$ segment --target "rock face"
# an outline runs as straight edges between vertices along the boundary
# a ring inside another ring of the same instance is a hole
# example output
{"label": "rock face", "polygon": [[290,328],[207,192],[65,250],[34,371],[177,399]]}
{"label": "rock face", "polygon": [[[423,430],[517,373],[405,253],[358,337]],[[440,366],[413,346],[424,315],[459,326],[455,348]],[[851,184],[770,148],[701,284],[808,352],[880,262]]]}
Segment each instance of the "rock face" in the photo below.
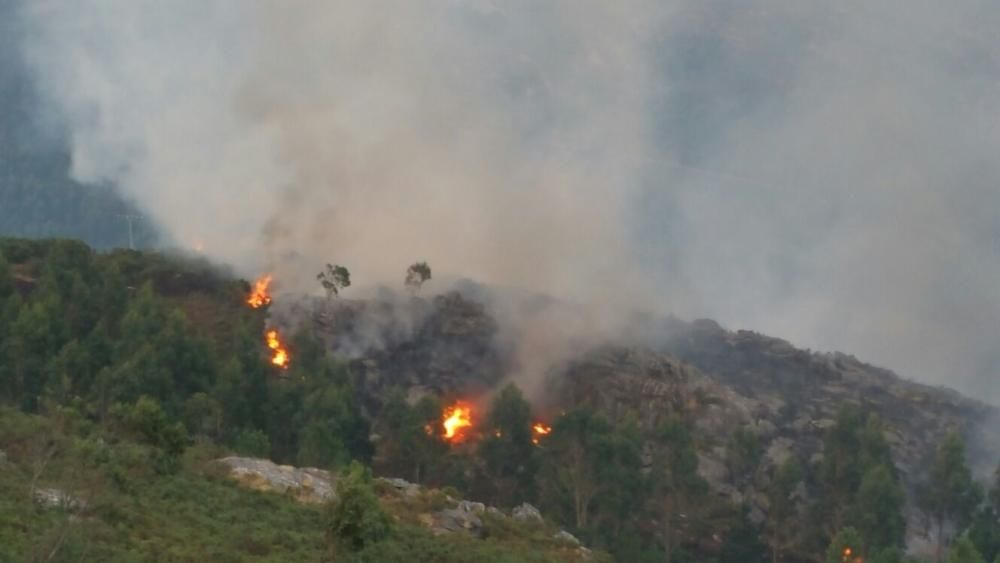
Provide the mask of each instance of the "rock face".
{"label": "rock face", "polygon": [[530,522],[542,522],[543,520],[541,514],[537,508],[527,503],[523,503],[513,509],[511,515],[516,520]]}
{"label": "rock face", "polygon": [[[550,412],[582,404],[589,405],[615,422],[629,418],[648,430],[675,414],[693,422],[701,473],[716,494],[738,504],[747,502],[753,521],[762,521],[767,514],[766,487],[774,468],[793,455],[808,468],[821,459],[824,434],[844,403],[859,404],[881,417],[910,502],[907,514],[911,534],[922,528],[913,499],[938,442],[948,431],[957,430],[965,435],[972,465],[980,476],[988,475],[1000,460],[1000,410],[945,389],[917,384],[843,354],[820,354],[795,348],[789,342],[746,331],[730,332],[709,319],[689,323],[644,317],[613,343],[582,349],[561,365],[550,366],[545,389]],[[388,387],[399,386],[414,396],[423,393],[477,395],[492,389],[509,375],[517,353],[498,341],[498,326],[485,306],[452,292],[430,300],[394,297],[366,302],[343,301],[298,312],[316,326],[332,349],[354,358],[351,368],[370,414],[377,413],[379,398]],[[734,478],[727,465],[726,441],[739,428],[754,430],[765,453],[756,474]],[[809,499],[811,491],[803,490],[799,497]]]}
{"label": "rock face", "polygon": [[497,323],[483,305],[454,292],[426,299],[387,293],[383,298],[367,301],[335,300],[331,302],[313,300],[287,305],[285,310],[273,309],[273,319],[279,325],[293,326],[307,321],[333,352],[352,359],[351,368],[369,408],[378,409],[378,399],[387,388],[399,387],[417,394],[454,392],[466,394],[479,394],[491,389],[506,375],[508,368],[506,357],[497,342]]}
{"label": "rock face", "polygon": [[41,506],[48,508],[57,508],[73,512],[77,512],[86,509],[86,502],[60,489],[50,488],[43,488],[41,489],[36,489],[33,496],[36,503]]}
{"label": "rock face", "polygon": [[942,435],[949,430],[959,430],[966,436],[972,461],[985,473],[995,468],[1000,454],[1000,439],[993,430],[1000,421],[1000,411],[981,402],[966,398],[951,390],[923,385],[905,380],[889,371],[866,364],[844,353],[819,354],[797,349],[785,341],[746,331],[730,332],[709,321],[693,322],[691,329],[674,336],[665,343],[663,350],[696,367],[740,394],[765,406],[758,418],[774,428],[773,434],[786,437],[800,447],[805,439],[815,449],[824,429],[830,425],[839,407],[846,402],[860,404],[879,414],[888,427],[895,460],[908,475],[916,478]]}
{"label": "rock face", "polygon": [[432,514],[430,528],[436,533],[442,533],[463,531],[477,537],[481,536],[483,523],[479,515],[483,513],[486,509],[475,511],[472,505],[484,506],[480,503],[472,503],[468,501],[462,501],[454,508],[447,508]]}
{"label": "rock face", "polygon": [[284,465],[278,465],[268,460],[262,459],[231,456],[217,461],[228,467],[231,476],[245,486],[257,490],[290,493],[300,502],[317,503],[325,502],[335,497],[335,478],[327,471],[314,468],[300,468]]}
{"label": "rock face", "polygon": [[[436,497],[438,503],[443,501],[444,508],[417,514],[415,520],[435,535],[464,534],[474,538],[482,538],[487,535],[485,522],[507,519],[508,515],[495,507],[464,499],[456,500],[439,491],[429,490],[400,478],[380,478],[376,479],[385,501],[391,505],[402,502],[411,511],[416,507],[425,507],[428,496]],[[216,460],[228,468],[231,476],[244,486],[257,490],[287,494],[291,493],[298,501],[306,503],[323,502],[335,498],[336,476],[322,470],[278,465],[268,460],[233,456]],[[84,503],[56,489],[36,490],[36,501],[43,505],[82,508]],[[533,529],[546,524],[538,509],[527,502],[513,509],[509,517]],[[552,535],[552,541],[563,547],[570,547],[578,560],[590,560],[591,552],[574,536],[562,529]]]}

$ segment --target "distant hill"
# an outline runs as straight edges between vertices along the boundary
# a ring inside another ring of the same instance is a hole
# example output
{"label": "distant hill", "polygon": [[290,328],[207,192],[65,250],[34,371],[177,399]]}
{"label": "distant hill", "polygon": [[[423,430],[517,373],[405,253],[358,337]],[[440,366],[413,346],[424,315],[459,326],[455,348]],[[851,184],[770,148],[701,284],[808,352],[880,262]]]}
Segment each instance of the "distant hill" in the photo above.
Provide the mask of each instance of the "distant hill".
{"label": "distant hill", "polygon": [[[129,243],[127,225],[122,215],[137,214],[135,208],[122,199],[108,186],[83,185],[71,179],[68,142],[53,115],[47,115],[30,73],[23,62],[19,44],[19,34],[24,32],[17,24],[17,2],[0,0],[0,236],[78,238],[98,248],[127,247]],[[155,237],[149,225],[137,223],[135,237],[137,246],[149,246]]]}

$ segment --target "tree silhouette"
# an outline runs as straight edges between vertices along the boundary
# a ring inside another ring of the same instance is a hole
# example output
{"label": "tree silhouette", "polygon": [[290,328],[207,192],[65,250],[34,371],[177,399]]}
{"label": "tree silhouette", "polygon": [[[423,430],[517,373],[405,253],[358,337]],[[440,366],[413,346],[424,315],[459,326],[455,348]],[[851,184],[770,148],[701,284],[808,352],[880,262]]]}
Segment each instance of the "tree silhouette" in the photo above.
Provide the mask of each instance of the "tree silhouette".
{"label": "tree silhouette", "polygon": [[407,269],[405,280],[405,286],[415,292],[420,289],[423,283],[432,278],[431,269],[426,262],[416,262]]}
{"label": "tree silhouette", "polygon": [[344,289],[351,285],[350,274],[347,268],[339,265],[334,265],[327,263],[324,271],[322,271],[316,276],[319,281],[326,292],[328,299],[333,296],[337,296]]}

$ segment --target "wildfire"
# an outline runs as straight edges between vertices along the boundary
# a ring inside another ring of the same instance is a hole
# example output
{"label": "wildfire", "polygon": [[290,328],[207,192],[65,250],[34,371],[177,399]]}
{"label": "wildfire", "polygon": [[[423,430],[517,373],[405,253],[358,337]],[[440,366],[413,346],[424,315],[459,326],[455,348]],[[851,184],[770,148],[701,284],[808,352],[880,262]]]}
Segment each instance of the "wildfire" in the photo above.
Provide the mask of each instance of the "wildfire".
{"label": "wildfire", "polygon": [[552,429],[551,427],[541,422],[536,422],[532,427],[532,434],[533,432],[532,442],[537,445],[542,437],[547,435],[551,433]]}
{"label": "wildfire", "polygon": [[274,365],[282,368],[287,369],[289,361],[289,356],[287,351],[281,343],[278,334],[276,330],[269,330],[266,334],[266,339],[268,347],[273,351],[271,362]]}
{"label": "wildfire", "polygon": [[472,427],[471,414],[471,407],[463,403],[459,403],[446,409],[443,414],[442,426],[444,430],[444,438],[454,443],[460,443],[465,437],[465,429]]}
{"label": "wildfire", "polygon": [[864,559],[860,556],[852,558],[853,552],[852,547],[845,547],[843,551],[843,555],[842,560],[846,563],[864,563]]}
{"label": "wildfire", "polygon": [[253,308],[259,308],[269,304],[271,301],[271,297],[269,293],[269,287],[272,281],[272,276],[269,274],[263,276],[254,282],[254,286],[246,302]]}

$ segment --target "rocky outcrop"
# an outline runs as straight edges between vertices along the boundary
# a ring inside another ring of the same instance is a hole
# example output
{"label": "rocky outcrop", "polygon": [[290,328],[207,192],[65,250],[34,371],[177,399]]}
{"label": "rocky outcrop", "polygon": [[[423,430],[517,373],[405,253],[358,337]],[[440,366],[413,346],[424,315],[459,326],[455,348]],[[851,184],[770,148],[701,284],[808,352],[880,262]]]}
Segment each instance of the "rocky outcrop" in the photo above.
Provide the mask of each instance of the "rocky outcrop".
{"label": "rocky outcrop", "polygon": [[480,516],[485,512],[485,506],[481,503],[475,503],[463,500],[458,502],[455,507],[445,509],[432,513],[427,521],[430,528],[435,533],[465,532],[476,537],[481,537],[483,528],[483,523]]}
{"label": "rocky outcrop", "polygon": [[256,490],[277,492],[291,494],[300,502],[315,503],[325,502],[335,497],[335,477],[330,472],[315,468],[298,468],[286,465],[279,465],[264,459],[231,456],[220,459],[219,463],[227,467],[231,476],[243,485]]}
{"label": "rocky outcrop", "polygon": [[[538,509],[526,503],[514,508],[509,516],[499,509],[479,502],[453,498],[440,491],[426,488],[399,478],[376,478],[377,488],[390,504],[401,503],[409,513],[421,510],[416,516],[416,522],[424,526],[434,535],[465,534],[476,539],[487,536],[487,521],[510,519],[533,529],[546,524]],[[308,503],[324,502],[335,498],[336,475],[324,470],[278,465],[266,459],[230,456],[216,461],[228,469],[229,475],[242,485],[257,490],[291,495],[300,502]],[[573,559],[588,560],[592,553],[573,535],[562,529],[552,534],[550,541],[560,549],[575,554]],[[71,507],[75,510],[84,506],[83,502],[55,489],[36,490],[36,500],[42,505]],[[437,509],[428,510],[424,507],[437,504]]]}
{"label": "rocky outcrop", "polygon": [[528,503],[523,503],[512,510],[511,516],[516,520],[524,522],[535,522],[539,523],[543,521],[541,514],[538,509]]}
{"label": "rocky outcrop", "polygon": [[43,488],[34,490],[33,495],[34,501],[40,506],[47,508],[56,508],[72,512],[78,512],[84,510],[88,504],[84,500],[74,496],[64,490],[53,488]]}
{"label": "rocky outcrop", "polygon": [[[716,494],[738,505],[746,504],[753,521],[761,522],[767,514],[766,487],[775,467],[794,455],[810,473],[822,458],[823,437],[844,403],[854,403],[878,414],[887,426],[887,436],[905,488],[912,501],[936,445],[947,431],[958,430],[966,436],[971,460],[980,475],[986,475],[1000,460],[1000,410],[948,390],[917,384],[843,354],[821,354],[797,348],[783,340],[747,331],[728,331],[709,319],[687,323],[674,319],[657,319],[646,315],[609,344],[582,349],[562,364],[550,367],[544,406],[550,413],[581,404],[590,406],[614,421],[632,420],[648,431],[670,417],[680,416],[692,424],[699,449],[699,471]],[[367,409],[374,414],[384,390],[398,385],[414,396],[426,394],[479,396],[509,376],[515,352],[498,343],[498,327],[485,306],[454,292],[430,300],[392,297],[364,302],[343,301],[311,308],[310,318],[332,349],[353,358],[351,367]],[[751,429],[760,441],[763,459],[754,474],[734,477],[727,462],[727,441],[740,429]],[[912,533],[922,530],[913,501],[906,512]],[[816,492],[804,488],[797,497],[807,500]]]}
{"label": "rocky outcrop", "polygon": [[452,292],[426,299],[386,292],[381,298],[364,301],[307,299],[296,303],[276,304],[272,309],[272,321],[279,326],[294,327],[306,321],[332,352],[351,359],[351,368],[367,408],[377,410],[379,400],[387,389],[397,387],[409,390],[414,395],[425,393],[444,393],[481,394],[492,388],[508,373],[508,358],[497,342],[497,323],[483,305]]}

